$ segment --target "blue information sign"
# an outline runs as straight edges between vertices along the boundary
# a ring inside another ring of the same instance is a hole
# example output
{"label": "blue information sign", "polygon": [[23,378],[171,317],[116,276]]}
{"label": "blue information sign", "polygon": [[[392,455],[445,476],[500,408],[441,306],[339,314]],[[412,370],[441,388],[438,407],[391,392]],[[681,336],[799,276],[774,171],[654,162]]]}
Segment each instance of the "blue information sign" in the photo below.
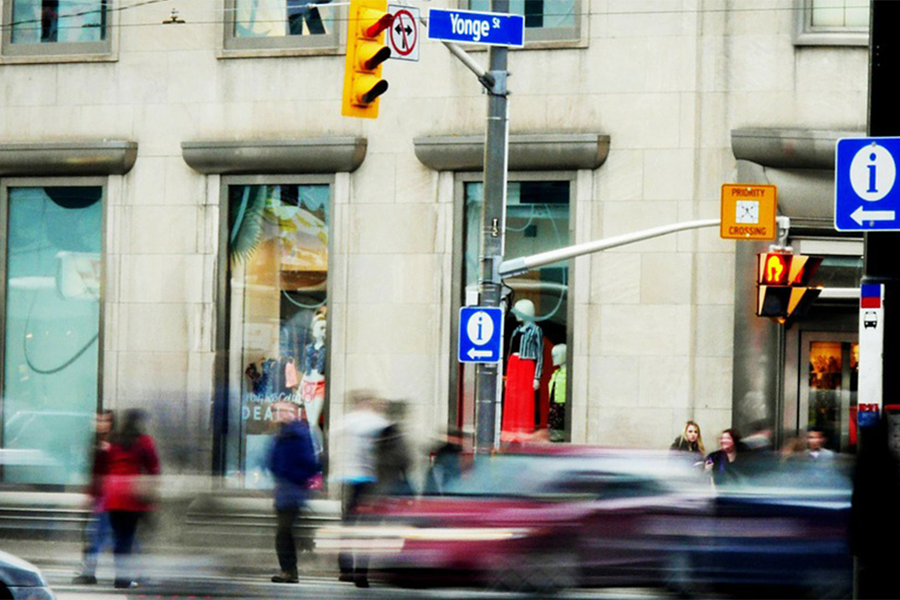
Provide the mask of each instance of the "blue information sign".
{"label": "blue information sign", "polygon": [[431,8],[429,12],[428,29],[428,38],[452,42],[510,46],[520,47],[524,46],[524,17],[520,15]]}
{"label": "blue information sign", "polygon": [[840,231],[900,231],[900,183],[897,178],[898,172],[897,166],[900,161],[900,138],[877,137],[873,138],[852,138],[838,140],[836,147],[835,193],[835,228]]}
{"label": "blue information sign", "polygon": [[459,328],[458,361],[465,363],[495,363],[501,360],[503,332],[503,313],[499,307],[464,307],[460,309]]}

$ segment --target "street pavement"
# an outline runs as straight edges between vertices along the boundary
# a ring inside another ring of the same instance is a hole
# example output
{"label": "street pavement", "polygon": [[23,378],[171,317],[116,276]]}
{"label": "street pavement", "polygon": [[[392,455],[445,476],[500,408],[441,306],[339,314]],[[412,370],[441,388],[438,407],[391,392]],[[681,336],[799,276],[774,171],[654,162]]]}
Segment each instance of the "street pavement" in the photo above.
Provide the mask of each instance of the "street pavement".
{"label": "street pavement", "polygon": [[[499,592],[463,588],[428,590],[412,590],[374,585],[367,589],[359,589],[350,584],[318,577],[302,577],[300,583],[295,585],[280,585],[249,578],[235,578],[214,577],[188,581],[149,583],[143,587],[125,592],[113,589],[111,579],[101,579],[100,584],[89,586],[77,586],[66,583],[71,575],[68,571],[45,571],[45,575],[50,582],[58,600],[86,600],[90,598],[101,598],[105,600],[150,600],[181,599],[202,600],[206,599],[253,600],[279,598],[297,598],[321,600],[339,599],[392,600],[497,600],[524,596]],[[561,600],[590,600],[643,599],[670,598],[665,592],[659,590],[614,588],[593,590],[573,590],[553,596]]]}

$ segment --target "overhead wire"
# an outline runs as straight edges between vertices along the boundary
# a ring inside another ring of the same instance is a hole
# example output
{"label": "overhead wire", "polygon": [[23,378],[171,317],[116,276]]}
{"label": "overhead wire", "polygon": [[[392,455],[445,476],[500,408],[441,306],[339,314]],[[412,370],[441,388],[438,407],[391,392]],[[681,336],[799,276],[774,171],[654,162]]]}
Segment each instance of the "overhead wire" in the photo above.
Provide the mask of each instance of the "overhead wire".
{"label": "overhead wire", "polygon": [[[666,9],[654,7],[643,10],[597,10],[587,9],[552,11],[544,11],[539,14],[542,18],[625,16],[644,16],[682,14],[726,14],[788,12],[792,13],[808,10],[808,7],[795,5],[793,0],[778,0],[786,6],[761,5],[740,7],[704,7],[695,9],[685,8]],[[93,9],[65,15],[68,18],[104,13],[118,13],[155,4],[168,2],[175,3],[179,0],[144,0],[130,4]],[[153,26],[165,23],[158,21],[143,23],[108,23],[106,29]],[[311,3],[298,8],[314,8],[325,9],[349,6],[350,2]],[[13,21],[6,23],[0,22],[0,30],[24,25],[41,23],[42,18]],[[221,14],[230,12],[234,13],[247,9],[240,7],[217,7],[198,11]],[[850,3],[829,10],[867,9],[871,4],[866,0],[861,0],[858,4]],[[233,19],[205,19],[201,21],[189,21],[184,24],[202,25],[231,23]],[[255,2],[256,6],[270,4],[272,9],[287,8],[289,3],[285,0],[269,2]],[[346,23],[351,19],[343,15],[334,15],[328,20],[336,24]],[[82,25],[64,26],[57,25],[57,29],[82,29]],[[410,4],[424,3],[429,4],[431,0],[419,0]],[[180,0],[184,4],[192,4],[198,0]],[[278,22],[283,20],[258,21],[259,23]],[[581,5],[592,4],[587,0],[582,0]],[[199,12],[192,7],[192,12]]]}

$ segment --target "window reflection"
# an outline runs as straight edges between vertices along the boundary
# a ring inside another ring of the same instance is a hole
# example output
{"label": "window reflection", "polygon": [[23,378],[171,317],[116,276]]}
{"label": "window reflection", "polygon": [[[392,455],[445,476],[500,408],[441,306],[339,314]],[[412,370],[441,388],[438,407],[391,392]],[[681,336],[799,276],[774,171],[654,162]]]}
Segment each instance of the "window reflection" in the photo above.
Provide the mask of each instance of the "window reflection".
{"label": "window reflection", "polygon": [[[576,27],[576,0],[510,0],[509,5],[509,14],[524,15],[526,29],[553,28],[565,28],[570,29]],[[471,0],[470,9],[476,11],[491,12],[491,0]]]}
{"label": "window reflection", "polygon": [[331,0],[236,0],[236,4],[233,33],[235,37],[272,37],[332,34],[335,24],[335,17],[333,8],[321,6],[327,4]]}
{"label": "window reflection", "polygon": [[808,427],[822,430],[826,436],[826,447],[834,450],[847,451],[852,450],[856,443],[856,415],[859,359],[859,346],[857,342],[839,341],[811,341],[809,345],[809,402]]}
{"label": "window reflection", "polygon": [[13,21],[11,31],[11,43],[71,43],[98,42],[106,39],[108,5],[106,0],[13,0]]}
{"label": "window reflection", "polygon": [[[509,312],[505,319],[504,346],[504,386],[502,438],[509,439],[537,433],[562,442],[566,437],[566,429],[568,305],[568,262],[563,261],[508,279],[504,282],[512,292],[508,303],[534,315]],[[570,181],[524,181],[508,183],[505,240],[505,259],[523,257],[569,245]],[[465,304],[474,304],[477,297],[480,258],[483,183],[472,182],[465,185],[465,257],[463,279],[465,283]],[[474,421],[475,369],[470,365],[460,366],[460,405],[463,427],[472,428]]]}
{"label": "window reflection", "polygon": [[3,469],[4,480],[24,483],[77,484],[85,482],[93,419],[98,405],[99,341],[101,270],[102,187],[21,187],[8,189],[8,225],[6,233],[6,297],[4,325],[3,382],[3,448],[24,451],[23,459]]}
{"label": "window reflection", "polygon": [[330,185],[232,185],[228,189],[230,278],[230,369],[232,420],[240,424],[237,432],[232,431],[230,472],[242,476],[247,487],[269,487],[271,482],[265,468],[266,453],[276,425],[276,402],[290,402],[297,405],[312,427],[317,450],[323,451],[325,439],[321,428],[326,390],[327,358],[327,289]]}

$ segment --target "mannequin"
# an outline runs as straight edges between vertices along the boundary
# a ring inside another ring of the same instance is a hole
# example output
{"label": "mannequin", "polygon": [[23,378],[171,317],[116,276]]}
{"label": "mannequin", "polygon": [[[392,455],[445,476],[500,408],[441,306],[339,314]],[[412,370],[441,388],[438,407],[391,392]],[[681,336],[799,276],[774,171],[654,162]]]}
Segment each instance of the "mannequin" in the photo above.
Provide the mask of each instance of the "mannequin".
{"label": "mannequin", "polygon": [[556,367],[549,382],[550,398],[550,403],[548,425],[551,441],[565,441],[565,420],[567,385],[567,347],[564,343],[553,347],[552,352],[553,365]]}
{"label": "mannequin", "polygon": [[314,440],[317,452],[323,449],[323,434],[319,426],[319,420],[324,405],[325,395],[325,371],[326,349],[325,342],[327,326],[326,320],[322,315],[317,315],[312,321],[311,325],[313,341],[305,346],[303,354],[302,366],[302,373],[300,383],[300,399],[305,408],[306,415]]}
{"label": "mannequin", "polygon": [[535,391],[539,389],[543,357],[543,334],[540,327],[536,325],[534,304],[530,300],[524,299],[516,302],[512,311],[519,324],[512,334],[509,348],[510,354],[507,366],[506,389],[504,400],[502,422],[502,431],[513,433],[530,433],[534,431],[535,417]]}

